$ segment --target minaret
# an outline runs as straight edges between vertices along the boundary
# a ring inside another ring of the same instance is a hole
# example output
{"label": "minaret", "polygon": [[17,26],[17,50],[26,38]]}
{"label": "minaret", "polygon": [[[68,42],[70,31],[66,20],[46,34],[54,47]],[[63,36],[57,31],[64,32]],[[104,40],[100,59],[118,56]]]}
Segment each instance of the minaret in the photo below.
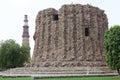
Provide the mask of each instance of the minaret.
{"label": "minaret", "polygon": [[29,30],[28,22],[27,15],[24,16],[24,21],[23,32],[22,39],[23,37],[22,44],[22,45],[26,45],[26,46],[30,47],[29,44],[29,32],[28,28]]}
{"label": "minaret", "polygon": [[27,15],[24,15],[24,21],[23,32],[22,39],[23,37],[22,41],[22,45],[25,45],[29,47],[29,55],[28,55],[30,58],[30,51],[29,38],[29,29],[28,22]]}

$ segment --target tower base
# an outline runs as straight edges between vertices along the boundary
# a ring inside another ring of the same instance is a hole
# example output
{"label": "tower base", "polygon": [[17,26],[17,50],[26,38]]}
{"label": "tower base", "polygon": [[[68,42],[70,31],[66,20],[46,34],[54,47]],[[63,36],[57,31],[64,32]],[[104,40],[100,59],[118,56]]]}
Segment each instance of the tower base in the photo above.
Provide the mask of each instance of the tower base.
{"label": "tower base", "polygon": [[0,71],[0,76],[7,77],[17,77],[15,76],[20,77],[26,76],[29,77],[27,76],[31,77],[29,76],[34,77],[38,77],[42,78],[47,77],[75,77],[90,76],[109,76],[113,75],[111,76],[117,75],[117,72],[109,69],[108,67],[48,67],[50,68],[42,67],[37,68],[33,67],[23,67],[21,68],[17,68],[11,69],[4,71]]}

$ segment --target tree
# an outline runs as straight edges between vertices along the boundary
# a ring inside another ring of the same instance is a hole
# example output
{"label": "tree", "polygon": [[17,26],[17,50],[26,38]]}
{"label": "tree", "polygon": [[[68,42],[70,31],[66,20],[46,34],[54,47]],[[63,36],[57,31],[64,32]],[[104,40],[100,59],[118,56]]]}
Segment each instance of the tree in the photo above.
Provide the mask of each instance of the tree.
{"label": "tree", "polygon": [[109,67],[114,70],[117,70],[119,77],[120,75],[120,26],[118,25],[116,25],[112,27],[106,31],[104,38],[104,42],[106,53],[106,61]]}
{"label": "tree", "polygon": [[21,46],[13,40],[12,39],[8,39],[10,40],[2,41],[0,44],[0,68],[3,69],[12,68],[19,67],[23,66],[25,62],[28,62],[28,56],[25,55],[29,54],[29,50],[27,46]]}
{"label": "tree", "polygon": [[[21,54],[20,58],[21,56],[20,60],[21,62],[20,63],[29,63],[30,61],[30,57],[29,52],[30,54],[29,49],[29,47],[25,45],[22,45],[21,47],[21,51],[20,54]],[[20,64],[22,65],[24,64]]]}

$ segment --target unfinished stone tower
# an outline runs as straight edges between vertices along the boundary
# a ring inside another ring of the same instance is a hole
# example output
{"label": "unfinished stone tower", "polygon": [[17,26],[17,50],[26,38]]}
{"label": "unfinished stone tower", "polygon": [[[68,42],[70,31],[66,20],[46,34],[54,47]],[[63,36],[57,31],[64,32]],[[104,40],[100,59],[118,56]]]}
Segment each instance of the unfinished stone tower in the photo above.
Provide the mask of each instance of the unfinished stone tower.
{"label": "unfinished stone tower", "polygon": [[106,66],[105,59],[105,52],[103,44],[103,40],[105,31],[108,27],[108,21],[106,15],[103,10],[99,9],[99,8],[88,5],[74,4],[76,5],[70,4],[72,5],[63,5],[58,11],[52,8],[46,9],[42,11],[39,12],[36,19],[36,25],[34,37],[35,42],[34,51],[31,63],[31,66],[36,67],[89,67],[87,66],[99,67]]}

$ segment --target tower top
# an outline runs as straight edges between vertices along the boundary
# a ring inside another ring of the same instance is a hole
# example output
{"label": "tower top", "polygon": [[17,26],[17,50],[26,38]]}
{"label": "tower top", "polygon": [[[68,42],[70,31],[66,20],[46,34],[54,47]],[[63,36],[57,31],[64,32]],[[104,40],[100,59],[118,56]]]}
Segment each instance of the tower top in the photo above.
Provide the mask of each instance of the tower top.
{"label": "tower top", "polygon": [[24,26],[28,26],[28,19],[27,15],[24,15]]}
{"label": "tower top", "polygon": [[27,16],[28,15],[24,15],[24,22],[28,21]]}
{"label": "tower top", "polygon": [[22,37],[25,38],[29,38],[29,32],[28,27],[29,29],[28,22],[27,15],[24,15],[24,22],[23,29],[23,33]]}

